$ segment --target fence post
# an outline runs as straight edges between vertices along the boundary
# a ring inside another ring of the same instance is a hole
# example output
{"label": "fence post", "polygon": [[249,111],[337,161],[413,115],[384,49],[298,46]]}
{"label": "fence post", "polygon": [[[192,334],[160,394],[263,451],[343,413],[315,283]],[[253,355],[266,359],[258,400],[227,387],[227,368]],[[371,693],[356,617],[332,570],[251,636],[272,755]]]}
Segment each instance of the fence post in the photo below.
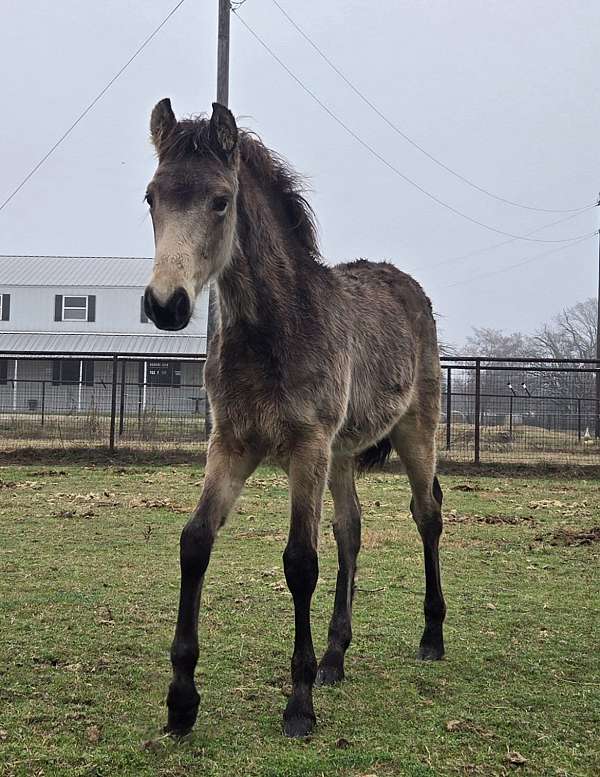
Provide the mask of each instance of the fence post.
{"label": "fence post", "polygon": [[450,452],[451,446],[451,424],[452,402],[452,398],[451,367],[447,367],[446,405],[446,416],[447,420],[446,425],[446,450]]}
{"label": "fence post", "polygon": [[[596,439],[600,439],[600,363],[596,362],[595,383],[595,435]],[[600,322],[599,324],[599,330],[600,328]]]}
{"label": "fence post", "polygon": [[509,435],[512,440],[513,434],[513,403],[514,397],[511,393],[509,400]]}
{"label": "fence post", "polygon": [[477,357],[475,364],[475,418],[474,441],[474,463],[479,466],[480,463],[480,425],[481,403],[481,360]]}
{"label": "fence post", "polygon": [[118,357],[114,354],[112,362],[111,412],[110,421],[110,432],[109,447],[110,451],[114,451],[115,443],[116,410],[117,384],[117,363]]}
{"label": "fence post", "polygon": [[122,436],[124,429],[124,417],[125,395],[125,384],[126,368],[127,362],[123,360],[122,367],[121,376],[120,399],[119,429],[119,436]]}
{"label": "fence post", "polygon": [[582,432],[581,403],[581,399],[577,399],[577,424],[578,438],[578,442],[581,442],[582,436]]}
{"label": "fence post", "polygon": [[46,380],[42,381],[42,389],[41,412],[41,426],[44,426],[45,420],[45,398]]}

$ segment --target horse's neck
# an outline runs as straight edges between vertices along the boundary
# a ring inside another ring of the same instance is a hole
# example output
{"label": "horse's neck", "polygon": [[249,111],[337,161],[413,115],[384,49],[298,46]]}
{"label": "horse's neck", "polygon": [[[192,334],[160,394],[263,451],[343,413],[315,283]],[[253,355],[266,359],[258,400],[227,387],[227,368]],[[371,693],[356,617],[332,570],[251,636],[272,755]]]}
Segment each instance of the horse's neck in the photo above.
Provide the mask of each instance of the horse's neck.
{"label": "horse's neck", "polygon": [[256,280],[254,276],[256,267],[251,269],[248,259],[239,245],[235,245],[230,262],[223,271],[217,282],[221,328],[227,329],[239,322],[256,320],[260,309],[260,300]]}
{"label": "horse's neck", "polygon": [[238,324],[260,326],[265,317],[272,323],[278,311],[294,305],[300,279],[307,268],[299,266],[291,252],[294,248],[284,236],[284,231],[265,195],[254,197],[245,208],[244,200],[238,216],[238,225],[231,260],[222,273],[218,281],[220,315],[222,330]]}

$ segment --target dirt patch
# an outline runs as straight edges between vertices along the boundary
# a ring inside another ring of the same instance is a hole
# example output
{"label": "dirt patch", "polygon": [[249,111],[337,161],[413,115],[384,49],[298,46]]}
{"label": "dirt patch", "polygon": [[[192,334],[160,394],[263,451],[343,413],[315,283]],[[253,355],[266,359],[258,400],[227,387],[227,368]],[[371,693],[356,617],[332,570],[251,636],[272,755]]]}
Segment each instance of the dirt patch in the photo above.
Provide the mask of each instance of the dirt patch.
{"label": "dirt patch", "polygon": [[447,731],[452,733],[456,732],[465,733],[473,733],[486,738],[491,738],[495,736],[494,732],[489,730],[470,720],[448,720],[445,727]]}
{"label": "dirt patch", "polygon": [[488,515],[484,516],[478,515],[462,515],[451,513],[447,513],[444,519],[447,524],[458,523],[475,523],[493,525],[521,525],[525,523],[531,523],[535,520],[533,516],[529,515],[525,516],[505,515]]}
{"label": "dirt patch", "polygon": [[95,513],[90,507],[85,509],[72,509],[68,510],[64,509],[52,514],[52,517],[65,519],[86,518],[90,518],[95,517]]}
{"label": "dirt patch", "polygon": [[561,528],[554,532],[549,538],[542,536],[536,537],[536,541],[540,542],[544,542],[553,546],[587,546],[600,542],[600,526],[596,526],[586,530],[567,528]]}
{"label": "dirt patch", "polygon": [[43,469],[41,470],[33,471],[28,474],[32,477],[63,477],[68,476],[68,472],[65,470]]}
{"label": "dirt patch", "polygon": [[154,509],[167,509],[170,511],[178,513],[190,513],[192,508],[173,501],[169,499],[157,499],[142,497],[137,497],[129,502],[129,508]]}

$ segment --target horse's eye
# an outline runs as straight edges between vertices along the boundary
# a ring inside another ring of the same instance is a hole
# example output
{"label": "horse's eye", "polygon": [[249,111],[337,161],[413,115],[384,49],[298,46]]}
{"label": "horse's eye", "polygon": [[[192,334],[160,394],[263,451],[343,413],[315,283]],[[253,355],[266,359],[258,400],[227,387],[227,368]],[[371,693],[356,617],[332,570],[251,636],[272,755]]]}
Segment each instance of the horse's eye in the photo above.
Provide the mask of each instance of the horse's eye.
{"label": "horse's eye", "polygon": [[151,209],[153,206],[153,202],[154,202],[152,194],[151,195],[148,191],[145,195],[144,199],[148,204]]}
{"label": "horse's eye", "polygon": [[224,214],[227,208],[228,204],[228,197],[215,197],[212,202],[212,209],[219,214],[222,215]]}

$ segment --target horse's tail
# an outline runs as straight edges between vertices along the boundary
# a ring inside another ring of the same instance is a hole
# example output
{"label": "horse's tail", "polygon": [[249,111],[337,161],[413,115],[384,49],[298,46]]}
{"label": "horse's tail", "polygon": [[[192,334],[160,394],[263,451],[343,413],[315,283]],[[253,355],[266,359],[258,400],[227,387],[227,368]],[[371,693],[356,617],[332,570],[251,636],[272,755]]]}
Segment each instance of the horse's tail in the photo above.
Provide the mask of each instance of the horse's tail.
{"label": "horse's tail", "polygon": [[366,449],[356,456],[356,463],[358,472],[361,473],[376,469],[381,469],[385,464],[391,455],[392,451],[392,445],[389,437],[385,437],[374,445]]}

